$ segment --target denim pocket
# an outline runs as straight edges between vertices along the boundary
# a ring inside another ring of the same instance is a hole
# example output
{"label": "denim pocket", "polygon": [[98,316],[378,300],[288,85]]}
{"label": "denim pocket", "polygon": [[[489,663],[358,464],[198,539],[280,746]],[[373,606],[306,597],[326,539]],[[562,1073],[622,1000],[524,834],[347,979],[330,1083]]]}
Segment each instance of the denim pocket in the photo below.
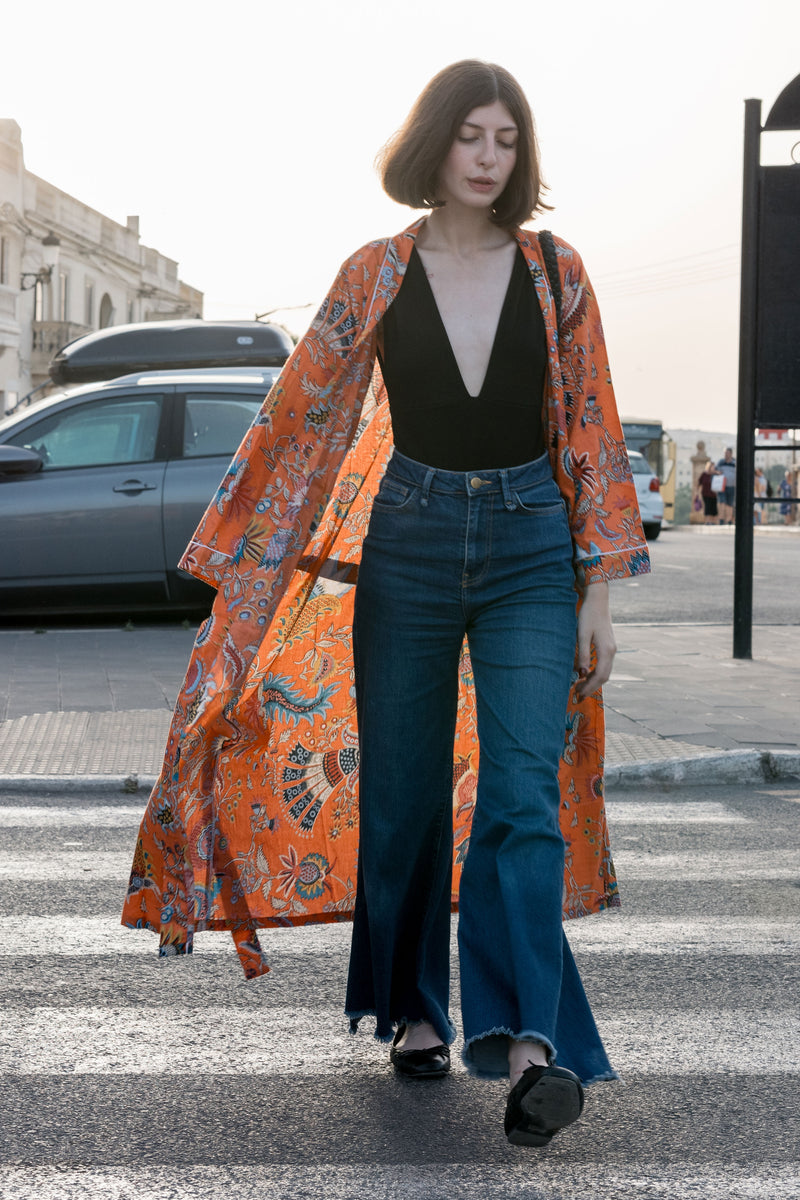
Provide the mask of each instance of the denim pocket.
{"label": "denim pocket", "polygon": [[392,478],[384,477],[379,486],[379,490],[374,499],[373,503],[375,507],[394,510],[398,510],[404,508],[411,498],[415,489]]}
{"label": "denim pocket", "polygon": [[[550,487],[545,488],[529,488],[525,492],[517,491],[511,492],[517,507],[520,511],[541,516],[547,516],[566,512],[566,508],[563,498],[559,495],[553,497]],[[540,499],[536,500],[536,491],[548,493]]]}

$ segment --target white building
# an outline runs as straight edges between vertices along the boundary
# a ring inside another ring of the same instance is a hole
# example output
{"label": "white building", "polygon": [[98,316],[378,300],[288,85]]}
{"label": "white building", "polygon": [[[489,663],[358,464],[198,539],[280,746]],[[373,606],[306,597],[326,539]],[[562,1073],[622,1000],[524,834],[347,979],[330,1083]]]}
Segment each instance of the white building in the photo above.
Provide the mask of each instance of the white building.
{"label": "white building", "polygon": [[119,323],[202,316],[203,294],[178,279],[178,263],[139,242],[138,217],[129,217],[124,227],[25,170],[20,128],[14,120],[0,119],[0,413],[9,410],[22,398],[47,382],[49,361],[64,344],[83,333]]}

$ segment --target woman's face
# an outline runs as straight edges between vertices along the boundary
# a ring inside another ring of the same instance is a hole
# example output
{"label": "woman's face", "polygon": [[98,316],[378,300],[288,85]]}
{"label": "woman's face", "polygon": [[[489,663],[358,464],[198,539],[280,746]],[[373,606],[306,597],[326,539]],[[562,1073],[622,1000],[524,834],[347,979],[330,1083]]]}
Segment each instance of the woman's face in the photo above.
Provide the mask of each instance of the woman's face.
{"label": "woman's face", "polygon": [[518,129],[506,106],[499,100],[491,104],[473,109],[467,115],[438,174],[438,198],[449,206],[460,205],[470,208],[491,208],[504,190],[516,164]]}

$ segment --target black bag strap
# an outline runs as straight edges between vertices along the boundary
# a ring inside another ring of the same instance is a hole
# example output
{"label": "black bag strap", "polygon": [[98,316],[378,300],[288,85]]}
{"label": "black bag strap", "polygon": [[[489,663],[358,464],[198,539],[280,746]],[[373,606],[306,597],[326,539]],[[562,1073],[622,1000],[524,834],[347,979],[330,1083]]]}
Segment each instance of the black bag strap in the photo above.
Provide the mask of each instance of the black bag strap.
{"label": "black bag strap", "polygon": [[552,233],[548,230],[541,230],[538,235],[540,245],[554,301],[556,316],[556,326],[560,331],[562,312],[562,291],[555,244]]}

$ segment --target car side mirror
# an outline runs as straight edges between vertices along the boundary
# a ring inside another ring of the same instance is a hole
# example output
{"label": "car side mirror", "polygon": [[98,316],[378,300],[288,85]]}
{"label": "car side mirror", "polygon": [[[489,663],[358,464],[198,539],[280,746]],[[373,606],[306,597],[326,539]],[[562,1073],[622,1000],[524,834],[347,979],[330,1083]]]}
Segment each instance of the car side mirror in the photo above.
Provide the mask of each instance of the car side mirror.
{"label": "car side mirror", "polygon": [[26,448],[9,445],[0,445],[0,478],[11,476],[30,475],[39,472],[43,466],[43,459],[39,454]]}

